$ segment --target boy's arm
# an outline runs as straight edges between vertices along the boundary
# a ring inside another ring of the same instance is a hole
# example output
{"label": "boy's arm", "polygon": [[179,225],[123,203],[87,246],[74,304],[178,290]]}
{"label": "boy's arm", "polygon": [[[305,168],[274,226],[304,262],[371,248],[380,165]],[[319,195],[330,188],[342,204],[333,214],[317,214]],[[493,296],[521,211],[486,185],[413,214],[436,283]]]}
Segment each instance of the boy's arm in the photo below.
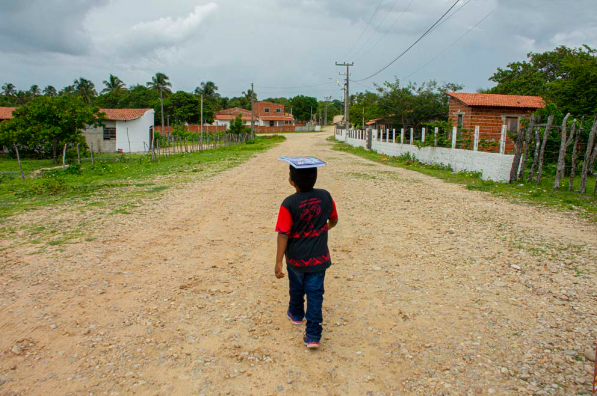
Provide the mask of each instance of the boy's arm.
{"label": "boy's arm", "polygon": [[333,209],[328,222],[328,229],[331,229],[335,227],[338,223],[338,215],[335,203],[333,199],[332,198],[332,203]]}
{"label": "boy's arm", "polygon": [[338,219],[337,217],[334,219],[329,219],[328,224],[328,229],[331,229],[335,227],[338,223]]}
{"label": "boy's arm", "polygon": [[280,279],[286,276],[282,270],[283,266],[283,261],[286,249],[288,242],[288,235],[282,233],[278,233],[277,244],[277,249],[275,269],[275,274],[276,278]]}

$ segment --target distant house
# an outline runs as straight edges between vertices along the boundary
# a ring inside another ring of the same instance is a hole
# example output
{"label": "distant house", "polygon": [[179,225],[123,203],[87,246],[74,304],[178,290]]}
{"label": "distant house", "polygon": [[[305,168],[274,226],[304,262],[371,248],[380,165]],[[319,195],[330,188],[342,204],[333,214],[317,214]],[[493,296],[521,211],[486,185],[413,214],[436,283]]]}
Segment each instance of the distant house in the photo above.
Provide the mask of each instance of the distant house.
{"label": "distant house", "polygon": [[13,111],[16,110],[16,107],[0,107],[0,122],[11,119]]}
{"label": "distant house", "polygon": [[344,115],[337,115],[333,117],[332,125],[343,125],[344,123]]}
{"label": "distant house", "polygon": [[[470,93],[446,92],[449,97],[449,117],[452,121],[454,126],[472,131],[476,126],[480,126],[480,138],[498,141],[500,140],[502,125],[506,125],[510,133],[518,133],[523,118],[527,118],[538,109],[545,107],[545,102],[540,96],[533,96]],[[508,138],[507,146],[511,146],[513,142]]]}
{"label": "distant house", "polygon": [[151,146],[153,139],[154,109],[100,109],[100,112],[105,114],[106,120],[103,122],[104,126],[89,128],[83,131],[86,142],[89,147],[93,147],[94,152],[112,153],[119,152],[136,152],[147,151]]}
{"label": "distant house", "polygon": [[294,118],[292,114],[284,113],[284,105],[278,104],[271,102],[260,101],[253,104],[253,113],[249,110],[236,107],[219,111],[214,114],[214,125],[220,126],[223,125],[230,127],[231,122],[240,114],[245,125],[250,127],[252,118],[257,126],[277,126],[294,125]]}
{"label": "distant house", "polygon": [[286,106],[277,103],[262,101],[254,102],[253,107],[256,118],[258,118],[258,126],[281,126],[294,124],[294,119],[293,114],[285,113],[284,108]]}
{"label": "distant house", "polygon": [[240,113],[244,125],[249,126],[251,125],[251,112],[252,111],[237,107],[226,109],[216,112],[214,115],[214,125],[219,126],[227,126],[229,129],[231,124]]}

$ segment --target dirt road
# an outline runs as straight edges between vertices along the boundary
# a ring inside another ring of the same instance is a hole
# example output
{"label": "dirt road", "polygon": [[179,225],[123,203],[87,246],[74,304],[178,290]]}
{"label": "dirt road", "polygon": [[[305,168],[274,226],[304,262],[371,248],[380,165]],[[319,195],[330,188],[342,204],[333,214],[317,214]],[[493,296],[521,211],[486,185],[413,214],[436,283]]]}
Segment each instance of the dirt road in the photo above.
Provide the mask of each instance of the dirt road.
{"label": "dirt road", "polygon": [[[288,141],[236,168],[169,194],[152,209],[105,229],[95,240],[67,246],[62,253],[40,254],[16,247],[3,252],[0,279],[0,395],[221,395],[311,395],[451,395],[588,394],[591,386],[592,362],[597,334],[597,229],[567,215],[511,203],[406,170],[375,164],[343,152],[332,151],[327,134],[288,134]],[[334,264],[326,277],[323,346],[317,351],[306,351],[301,342],[302,330],[291,325],[286,318],[287,280],[275,280],[273,273],[276,235],[273,231],[279,203],[293,191],[287,182],[287,165],[276,160],[279,155],[316,155],[329,163],[320,173],[318,186],[330,190],[337,204],[341,223],[329,234]]]}

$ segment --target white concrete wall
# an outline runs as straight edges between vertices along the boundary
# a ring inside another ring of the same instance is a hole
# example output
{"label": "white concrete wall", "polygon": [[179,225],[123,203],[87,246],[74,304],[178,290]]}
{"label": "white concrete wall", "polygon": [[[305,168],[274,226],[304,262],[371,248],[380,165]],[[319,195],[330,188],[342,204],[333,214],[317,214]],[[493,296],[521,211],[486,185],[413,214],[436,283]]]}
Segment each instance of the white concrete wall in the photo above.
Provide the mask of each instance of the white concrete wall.
{"label": "white concrete wall", "polygon": [[[392,136],[390,132],[388,142],[376,140],[377,133],[373,131],[372,151],[389,156],[401,156],[408,154],[425,164],[436,164],[448,166],[455,172],[467,171],[472,172],[481,172],[482,180],[491,180],[501,182],[509,181],[510,172],[514,156],[513,155],[467,150],[438,147],[425,147],[419,148],[415,145],[405,144],[400,144],[400,132],[396,131],[396,143],[392,143]],[[366,147],[366,134],[362,134],[363,139],[347,137],[347,135],[359,136],[357,131],[351,131],[337,130],[335,136],[337,140],[344,142],[354,147]],[[404,140],[408,142],[406,135]],[[432,139],[432,135],[427,138]]]}
{"label": "white concrete wall", "polygon": [[[126,153],[129,152],[129,138],[130,140],[130,152],[138,152],[147,151],[147,148],[150,142],[150,127],[152,127],[154,123],[154,110],[148,110],[141,118],[127,121],[116,121],[116,151],[121,150]],[[127,127],[128,129],[128,139],[127,136]]]}

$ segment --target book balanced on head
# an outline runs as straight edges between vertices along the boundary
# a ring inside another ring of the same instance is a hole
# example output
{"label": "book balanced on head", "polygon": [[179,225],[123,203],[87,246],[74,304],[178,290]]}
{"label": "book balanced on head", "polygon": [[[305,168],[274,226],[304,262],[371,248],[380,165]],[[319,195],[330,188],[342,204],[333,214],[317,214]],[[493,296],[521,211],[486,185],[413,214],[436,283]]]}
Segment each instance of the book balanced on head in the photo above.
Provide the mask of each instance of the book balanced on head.
{"label": "book balanced on head", "polygon": [[305,169],[310,168],[325,167],[326,163],[318,158],[307,156],[285,156],[277,158],[281,161],[286,161],[293,167],[297,169]]}

